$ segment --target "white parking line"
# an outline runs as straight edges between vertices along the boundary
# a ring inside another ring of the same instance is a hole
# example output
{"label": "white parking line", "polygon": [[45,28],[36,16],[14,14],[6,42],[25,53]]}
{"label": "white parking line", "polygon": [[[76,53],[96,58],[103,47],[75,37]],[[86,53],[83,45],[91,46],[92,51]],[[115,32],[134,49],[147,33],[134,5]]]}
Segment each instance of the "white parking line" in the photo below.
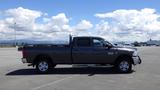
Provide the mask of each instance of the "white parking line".
{"label": "white parking line", "polygon": [[71,76],[69,77],[68,77],[58,80],[52,82],[39,86],[32,89],[30,90],[37,90],[44,87],[56,84],[63,81],[74,77],[75,76]]}

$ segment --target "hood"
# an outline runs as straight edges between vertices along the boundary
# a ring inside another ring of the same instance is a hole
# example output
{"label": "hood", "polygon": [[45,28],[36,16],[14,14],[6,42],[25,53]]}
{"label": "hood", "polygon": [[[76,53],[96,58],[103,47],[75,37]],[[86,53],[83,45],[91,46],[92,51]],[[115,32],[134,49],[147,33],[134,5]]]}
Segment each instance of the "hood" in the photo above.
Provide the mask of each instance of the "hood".
{"label": "hood", "polygon": [[131,47],[120,47],[116,46],[118,47],[113,47],[118,50],[131,51],[137,51],[137,48]]}

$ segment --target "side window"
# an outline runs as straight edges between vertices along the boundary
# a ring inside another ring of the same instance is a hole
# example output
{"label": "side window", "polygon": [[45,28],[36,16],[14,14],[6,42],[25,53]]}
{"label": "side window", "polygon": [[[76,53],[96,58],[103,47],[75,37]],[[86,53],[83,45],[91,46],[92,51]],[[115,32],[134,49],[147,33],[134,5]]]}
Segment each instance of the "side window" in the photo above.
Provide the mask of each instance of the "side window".
{"label": "side window", "polygon": [[96,47],[103,47],[104,45],[102,40],[98,39],[93,39],[93,46]]}
{"label": "side window", "polygon": [[90,42],[90,38],[81,38],[77,39],[77,46],[80,47],[90,47],[91,46]]}

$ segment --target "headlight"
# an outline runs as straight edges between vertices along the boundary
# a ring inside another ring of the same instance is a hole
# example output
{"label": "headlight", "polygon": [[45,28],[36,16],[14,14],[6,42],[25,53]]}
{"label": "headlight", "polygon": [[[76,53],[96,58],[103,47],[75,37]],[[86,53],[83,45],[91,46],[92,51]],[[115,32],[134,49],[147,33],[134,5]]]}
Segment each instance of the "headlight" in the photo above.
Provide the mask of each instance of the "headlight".
{"label": "headlight", "polygon": [[138,56],[138,52],[136,51],[134,51],[132,55],[133,56]]}

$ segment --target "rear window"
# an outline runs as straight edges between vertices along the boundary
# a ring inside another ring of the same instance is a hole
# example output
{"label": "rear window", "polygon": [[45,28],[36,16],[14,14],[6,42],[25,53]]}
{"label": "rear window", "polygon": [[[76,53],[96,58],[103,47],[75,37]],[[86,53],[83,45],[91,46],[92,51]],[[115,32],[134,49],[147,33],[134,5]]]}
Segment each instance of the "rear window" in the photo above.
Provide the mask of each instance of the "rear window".
{"label": "rear window", "polygon": [[77,39],[77,46],[80,47],[87,47],[91,46],[90,42],[90,38],[81,38]]}

